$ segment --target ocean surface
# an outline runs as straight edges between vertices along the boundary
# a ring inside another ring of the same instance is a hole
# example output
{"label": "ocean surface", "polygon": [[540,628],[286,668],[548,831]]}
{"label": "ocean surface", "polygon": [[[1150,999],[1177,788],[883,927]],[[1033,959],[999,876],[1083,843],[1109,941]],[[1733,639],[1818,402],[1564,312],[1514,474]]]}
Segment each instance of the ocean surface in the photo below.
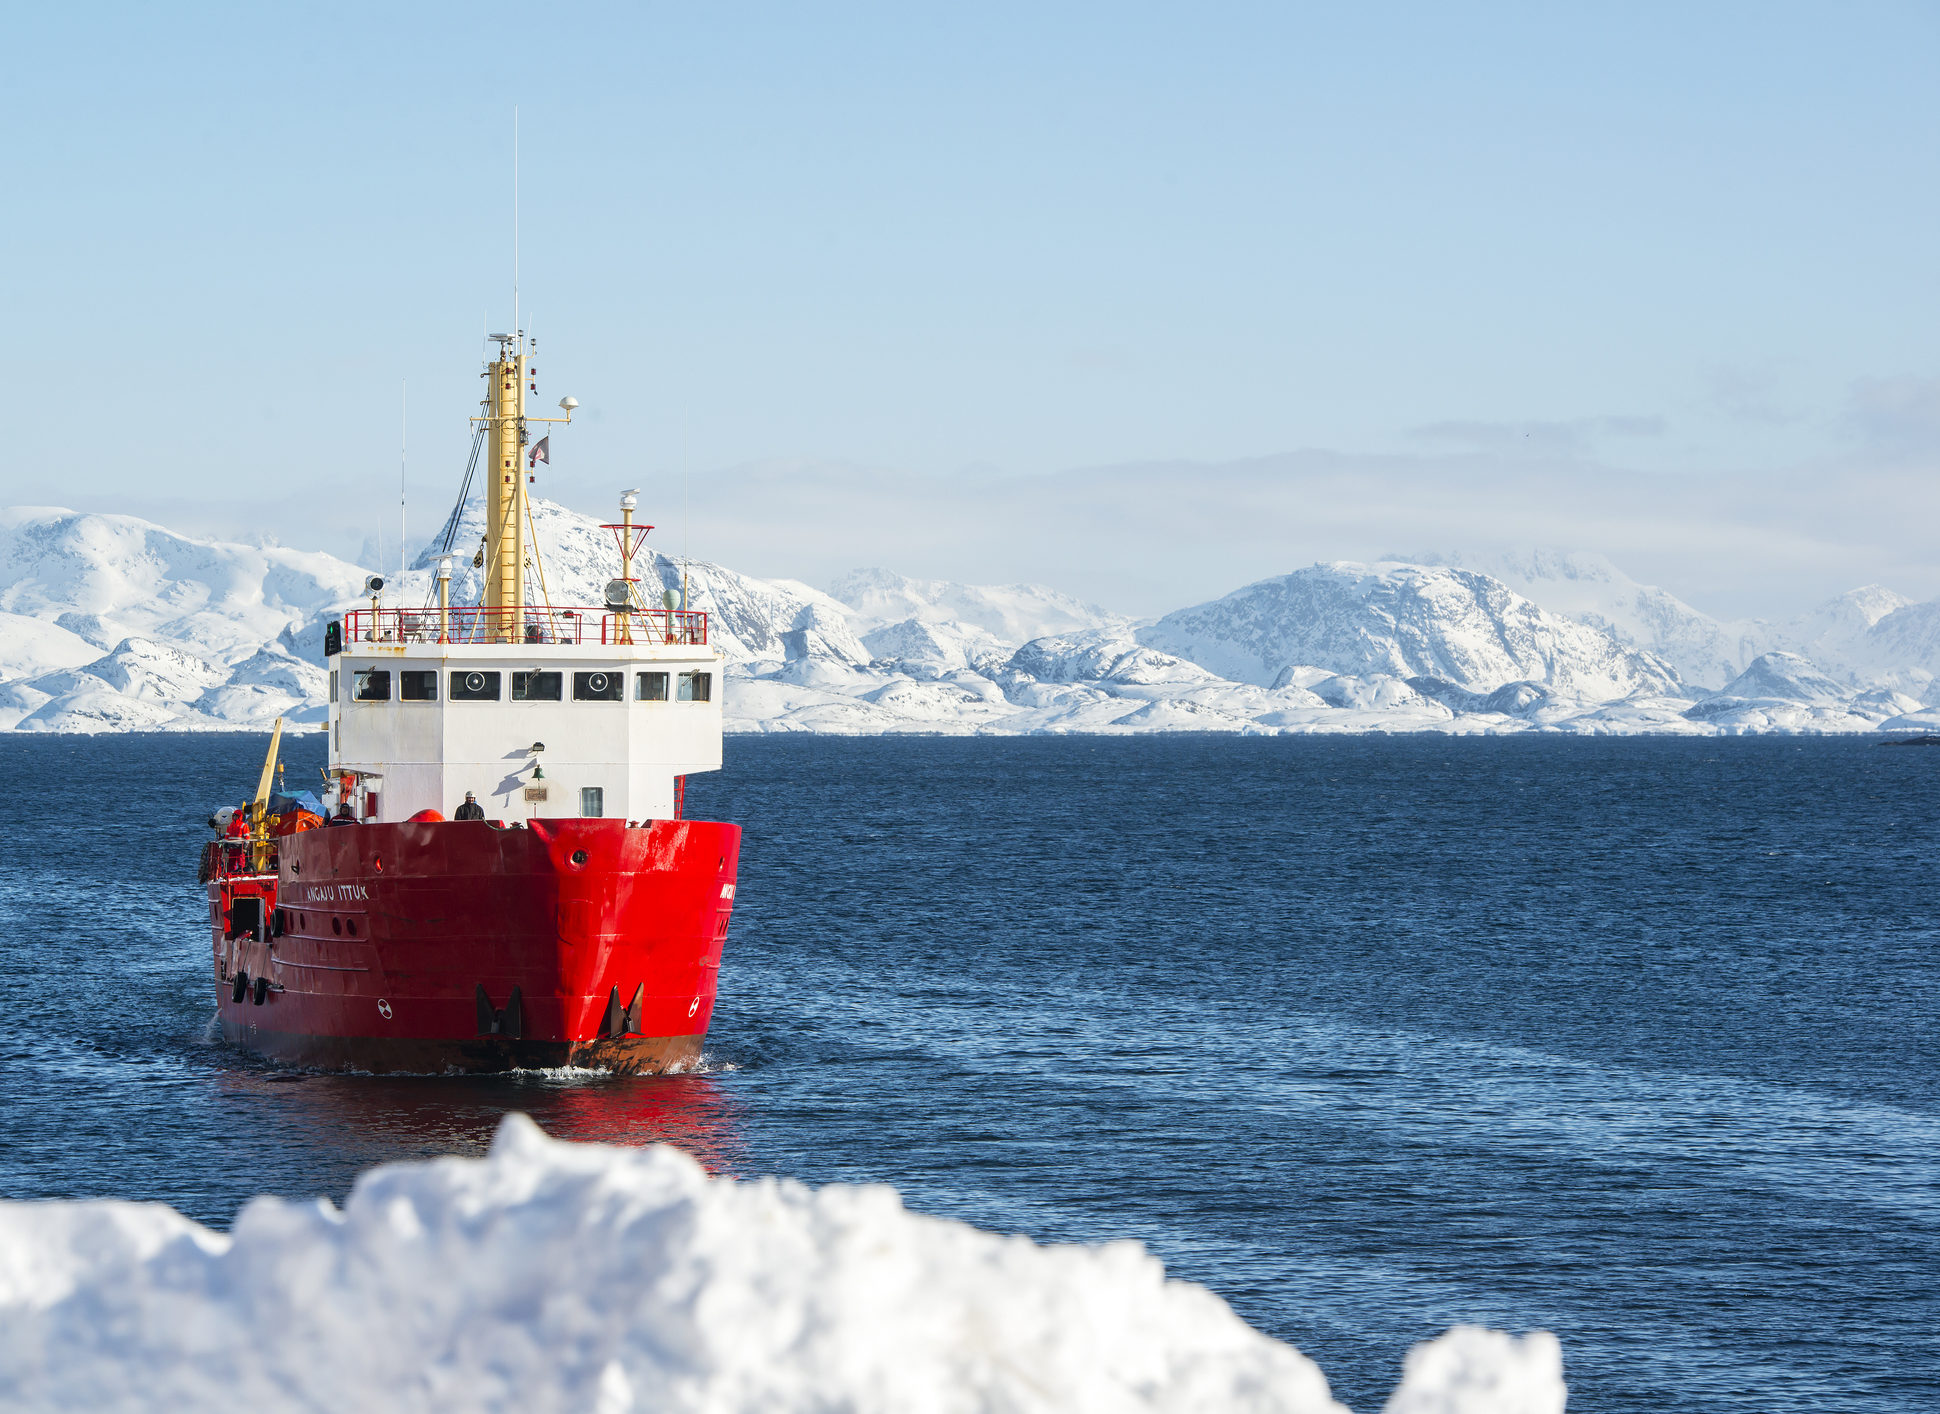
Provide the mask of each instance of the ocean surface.
{"label": "ocean surface", "polygon": [[[1940,752],[1842,740],[1310,739],[729,739],[726,772],[690,781],[689,812],[745,825],[740,884],[705,1073],[673,1078],[380,1078],[284,1072],[209,1040],[213,984],[196,857],[208,811],[252,790],[266,744],[261,737],[0,738],[0,1197],[154,1199],[221,1226],[255,1193],[342,1198],[360,1169],[385,1160],[482,1151],[502,1113],[520,1108],[561,1138],[680,1145],[720,1174],[896,1184],[909,1207],[1057,1242],[1137,1238],[1265,1331],[1308,1352],[1355,1411],[1378,1411],[1408,1346],[1459,1322],[1555,1330],[1563,1343],[1573,1411],[1904,1411],[1940,1408]],[[323,741],[286,742],[289,783],[315,781]]]}

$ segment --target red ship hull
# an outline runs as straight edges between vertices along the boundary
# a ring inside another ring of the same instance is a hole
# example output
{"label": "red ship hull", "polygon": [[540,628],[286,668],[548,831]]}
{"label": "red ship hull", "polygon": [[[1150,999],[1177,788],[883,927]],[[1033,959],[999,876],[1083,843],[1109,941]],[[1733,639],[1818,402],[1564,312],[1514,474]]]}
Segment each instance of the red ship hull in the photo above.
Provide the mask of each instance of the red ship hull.
{"label": "red ship hull", "polygon": [[707,821],[659,821],[634,827],[611,819],[538,819],[521,829],[499,829],[482,822],[411,822],[312,829],[277,840],[274,872],[250,873],[242,842],[211,845],[208,877],[219,1021],[225,1039],[296,1065],[381,1072],[441,1073],[580,1066],[623,1072],[660,1072],[698,1064],[716,996],[719,964],[734,895],[740,827]]}

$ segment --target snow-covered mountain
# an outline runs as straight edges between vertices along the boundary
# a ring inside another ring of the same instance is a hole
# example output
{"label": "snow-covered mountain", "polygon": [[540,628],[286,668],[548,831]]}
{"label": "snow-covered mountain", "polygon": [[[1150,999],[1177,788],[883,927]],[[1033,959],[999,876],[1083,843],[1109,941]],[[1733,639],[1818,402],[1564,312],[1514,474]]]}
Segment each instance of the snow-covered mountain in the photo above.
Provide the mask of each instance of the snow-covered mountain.
{"label": "snow-covered mountain", "polygon": [[0,516],[0,726],[60,730],[265,727],[278,714],[300,721],[320,720],[325,674],[304,661],[297,644],[319,636],[325,614],[358,592],[364,572],[327,554],[270,546],[250,546],[180,535],[133,516],[78,513],[56,508],[12,508]]}
{"label": "snow-covered mountain", "polygon": [[1883,586],[1869,585],[1842,594],[1802,616],[1786,621],[1713,619],[1662,588],[1631,579],[1602,555],[1536,548],[1521,552],[1439,552],[1419,557],[1419,562],[1471,569],[1492,576],[1549,611],[1607,631],[1625,645],[1651,652],[1673,666],[1688,686],[1716,690],[1746,670],[1759,656],[1778,650],[1806,657],[1854,688],[1903,681],[1922,690],[1940,668],[1940,608],[1903,615],[1902,611],[1924,608]]}
{"label": "snow-covered mountain", "polygon": [[1553,693],[1585,701],[1602,701],[1643,691],[1668,692],[1681,683],[1673,667],[1651,653],[1627,647],[1606,630],[1547,612],[1493,578],[1469,570],[1388,562],[1371,566],[1337,561],[1248,585],[1219,600],[1169,614],[1138,634],[1139,640],[1235,680],[1265,685],[1283,681],[1291,668],[1313,665],[1337,674],[1435,678],[1482,694],[1512,682],[1539,682]]}
{"label": "snow-covered mountain", "polygon": [[863,632],[904,622],[959,625],[978,630],[996,640],[1019,643],[1046,636],[1104,628],[1125,628],[1130,620],[1040,585],[975,586],[943,581],[914,579],[877,568],[854,570],[831,586],[831,594],[849,607]]}
{"label": "snow-covered mountain", "polygon": [[[1397,562],[1316,565],[1174,613],[1145,628],[1041,585],[970,586],[861,569],[828,592],[660,554],[650,544],[634,563],[645,602],[681,601],[708,613],[711,638],[729,657],[725,704],[731,730],[845,733],[1512,731],[1626,732],[1867,731],[1940,725],[1922,704],[1940,664],[1940,604],[1910,604],[1885,589],[1861,589],[1782,629],[1719,625],[1663,591],[1631,581],[1596,557],[1537,554],[1510,565],[1514,584],[1470,566]],[[263,729],[277,715],[298,726],[324,718],[321,625],[333,613],[360,603],[365,570],[324,554],[187,537],[133,517],[24,508],[0,514],[0,728],[47,731]],[[542,500],[534,504],[538,559],[551,602],[596,605],[620,566],[614,542],[595,520]],[[450,543],[454,602],[476,602],[481,513],[467,505],[384,592],[388,604],[429,604],[438,554]]]}
{"label": "snow-covered mountain", "polygon": [[1436,553],[1417,557],[1421,563],[1459,567],[1486,574],[1553,613],[1605,630],[1624,645],[1650,652],[1671,665],[1686,684],[1714,689],[1738,674],[1752,659],[1776,645],[1771,626],[1758,621],[1720,622],[1659,587],[1641,583],[1625,574],[1602,555],[1535,548],[1521,553]]}

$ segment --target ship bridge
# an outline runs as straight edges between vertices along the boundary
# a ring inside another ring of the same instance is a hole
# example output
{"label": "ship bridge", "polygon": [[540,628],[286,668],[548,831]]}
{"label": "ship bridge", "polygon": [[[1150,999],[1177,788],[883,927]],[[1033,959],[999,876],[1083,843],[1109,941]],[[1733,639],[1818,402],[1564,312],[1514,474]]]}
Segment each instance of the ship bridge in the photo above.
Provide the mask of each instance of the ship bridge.
{"label": "ship bridge", "polygon": [[329,678],[330,755],[337,800],[349,800],[358,819],[395,822],[428,808],[451,818],[470,790],[489,817],[576,816],[671,820],[679,814],[678,782],[687,774],[721,768],[723,655],[707,642],[706,614],[696,612],[615,613],[599,609],[524,611],[520,633],[509,633],[497,609],[360,610],[345,615]]}

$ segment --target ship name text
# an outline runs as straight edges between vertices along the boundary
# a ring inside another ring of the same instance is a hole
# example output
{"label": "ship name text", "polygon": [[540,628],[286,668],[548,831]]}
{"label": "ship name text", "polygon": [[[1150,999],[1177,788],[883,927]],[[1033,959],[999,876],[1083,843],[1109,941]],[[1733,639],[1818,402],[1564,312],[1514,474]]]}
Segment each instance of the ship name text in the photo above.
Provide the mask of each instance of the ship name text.
{"label": "ship name text", "polygon": [[365,885],[353,883],[305,885],[305,901],[312,904],[369,900]]}

